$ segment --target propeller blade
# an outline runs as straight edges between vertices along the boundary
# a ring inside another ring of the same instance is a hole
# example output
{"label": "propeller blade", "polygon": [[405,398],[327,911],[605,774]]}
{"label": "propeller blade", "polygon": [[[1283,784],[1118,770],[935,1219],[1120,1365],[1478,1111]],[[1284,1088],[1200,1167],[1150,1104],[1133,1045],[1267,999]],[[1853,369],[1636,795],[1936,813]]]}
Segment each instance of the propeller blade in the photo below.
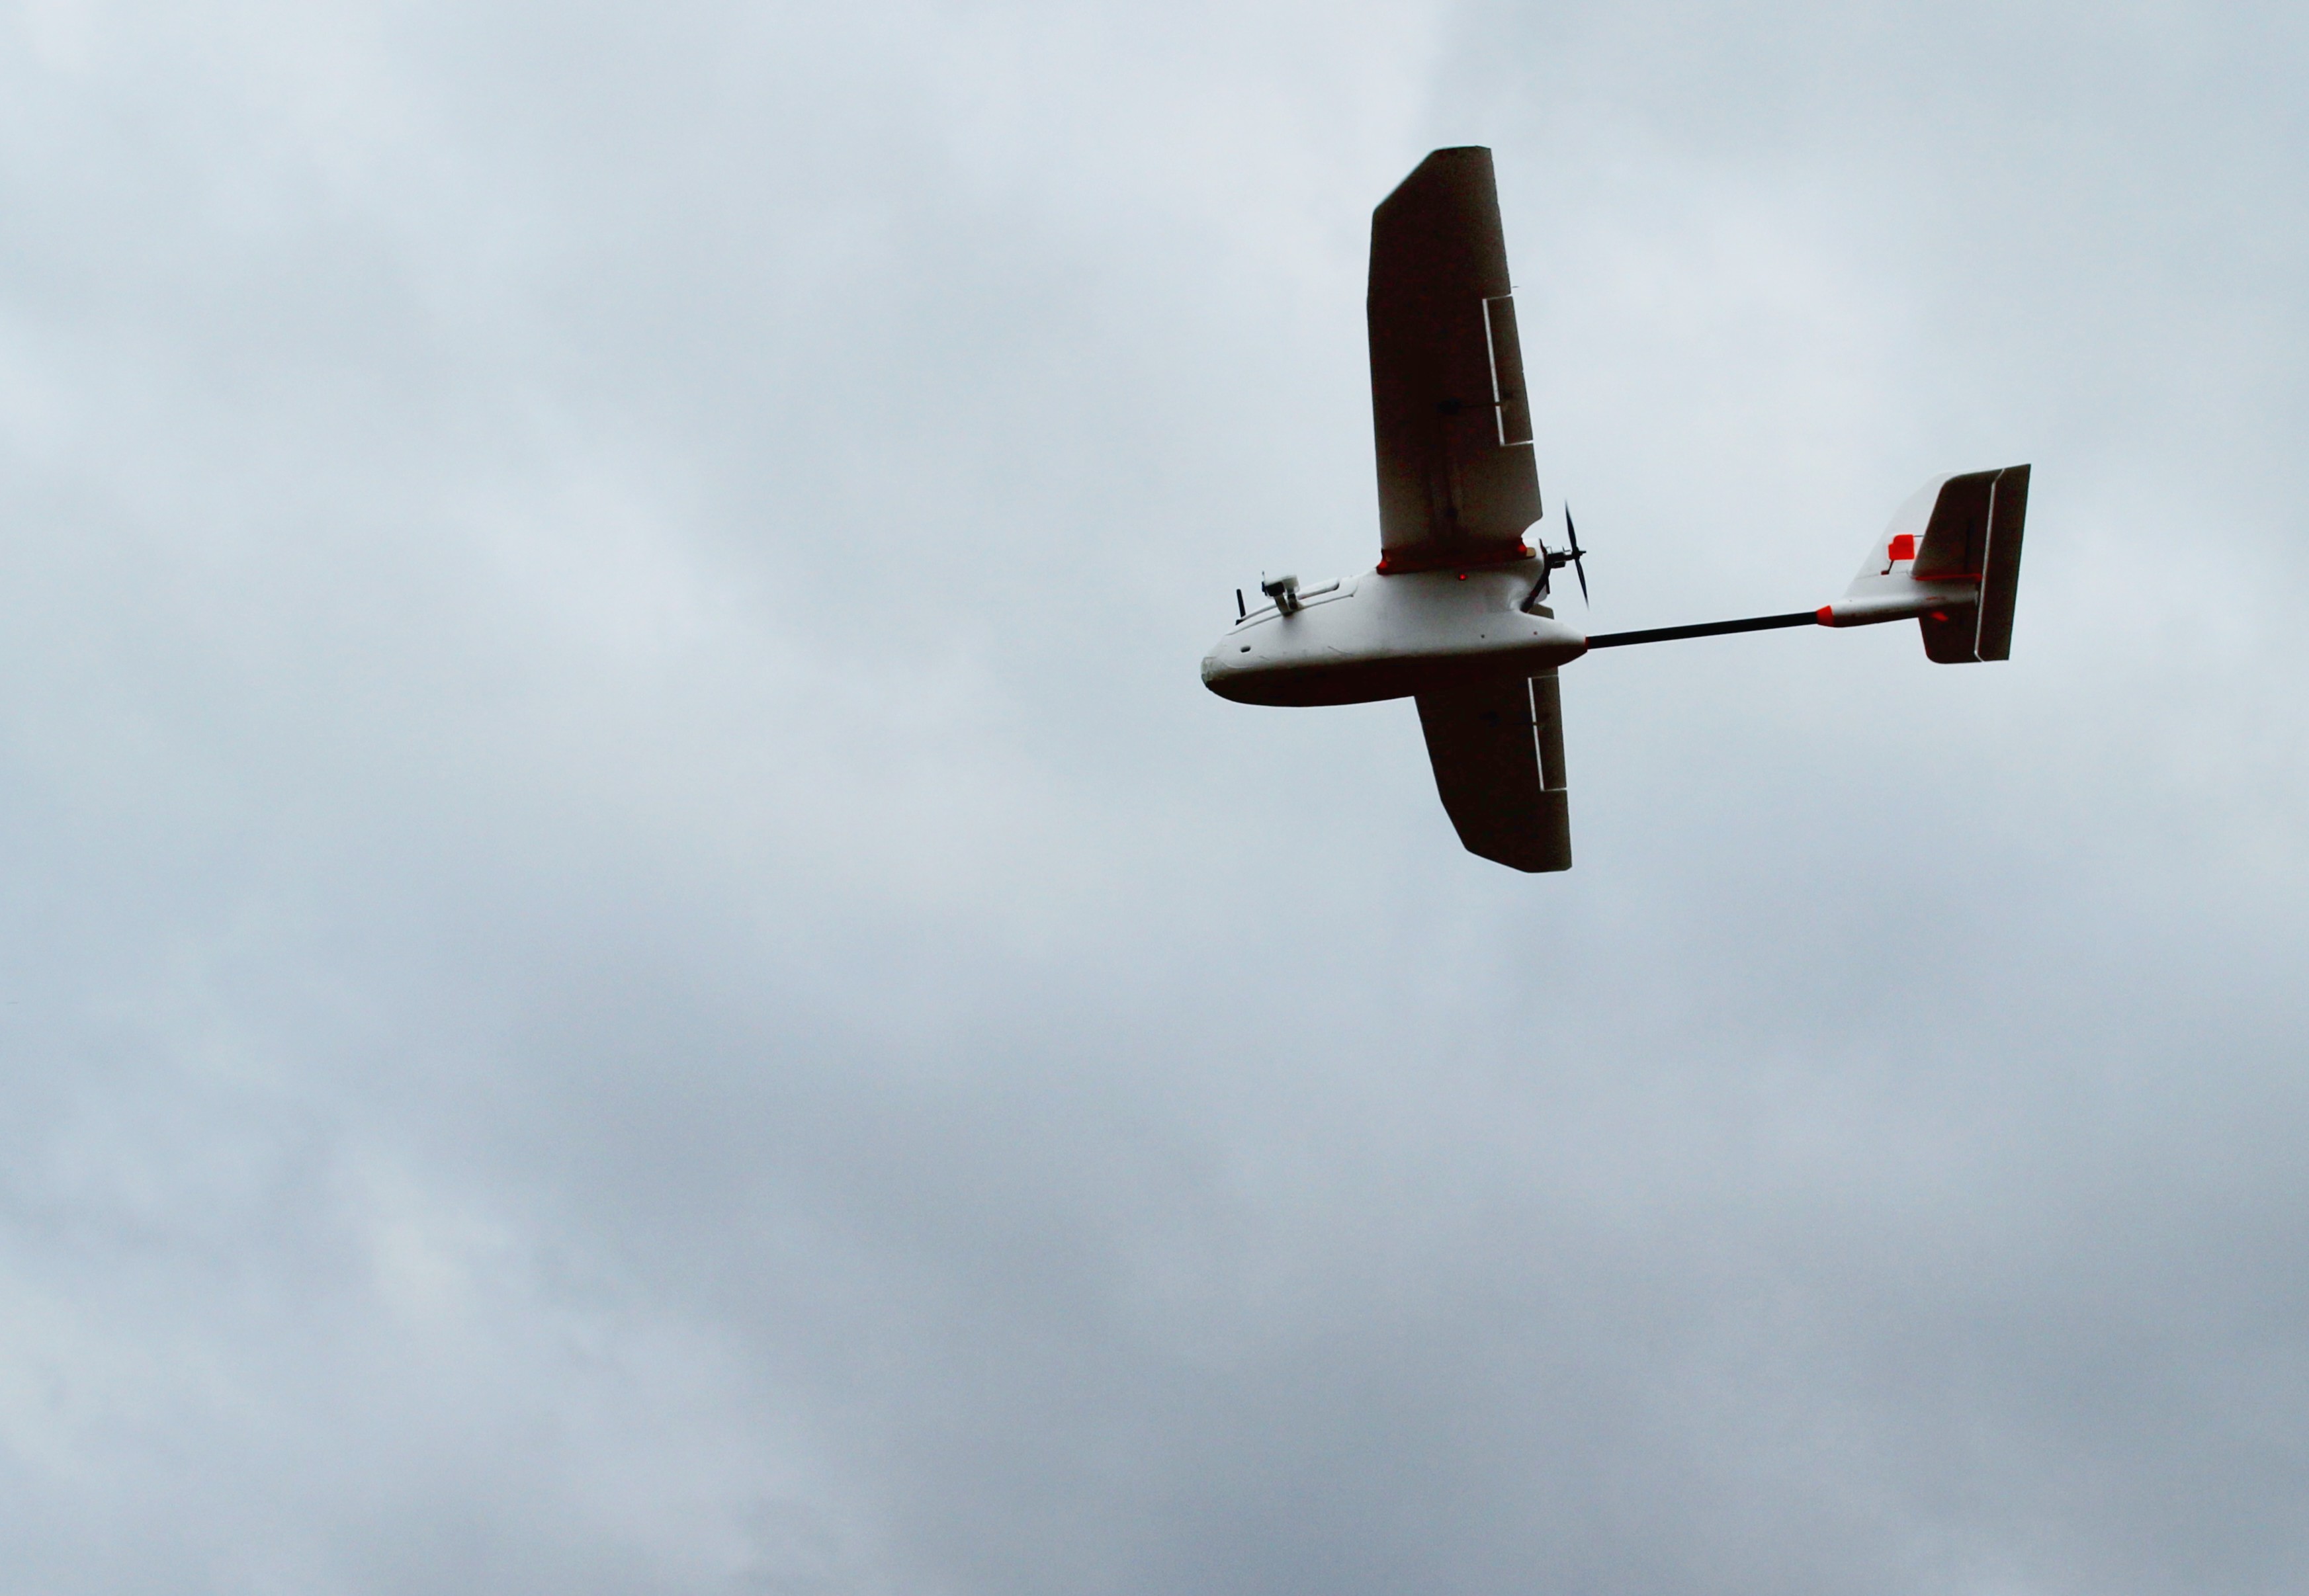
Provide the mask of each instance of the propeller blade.
{"label": "propeller blade", "polygon": [[1576,527],[1567,503],[1565,512],[1570,559],[1579,583],[1584,607],[1590,605],[1588,588],[1584,573],[1584,553],[1578,543]]}

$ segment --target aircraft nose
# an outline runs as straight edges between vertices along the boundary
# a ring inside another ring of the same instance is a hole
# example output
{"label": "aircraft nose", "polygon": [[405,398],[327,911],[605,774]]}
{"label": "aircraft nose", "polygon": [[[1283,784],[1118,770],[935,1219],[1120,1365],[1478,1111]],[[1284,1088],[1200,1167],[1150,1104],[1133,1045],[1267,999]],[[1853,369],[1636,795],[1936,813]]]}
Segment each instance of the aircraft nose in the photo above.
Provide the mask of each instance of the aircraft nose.
{"label": "aircraft nose", "polygon": [[1244,683],[1256,673],[1258,655],[1250,641],[1237,633],[1222,637],[1203,658],[1200,664],[1200,677],[1206,688],[1220,696],[1238,702]]}
{"label": "aircraft nose", "polygon": [[1225,656],[1238,646],[1224,640],[1204,656],[1200,664],[1200,677],[1206,688],[1222,696],[1228,696],[1225,679],[1232,672]]}

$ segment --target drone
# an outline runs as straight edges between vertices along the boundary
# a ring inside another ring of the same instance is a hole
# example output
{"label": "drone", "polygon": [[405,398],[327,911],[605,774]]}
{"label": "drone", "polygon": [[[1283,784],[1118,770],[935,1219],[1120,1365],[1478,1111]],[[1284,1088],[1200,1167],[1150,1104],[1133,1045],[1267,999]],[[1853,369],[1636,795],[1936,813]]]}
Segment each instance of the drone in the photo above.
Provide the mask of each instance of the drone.
{"label": "drone", "polygon": [[1237,621],[1201,661],[1202,682],[1220,697],[1253,705],[1314,706],[1414,698],[1440,799],[1467,851],[1530,874],[1571,867],[1559,669],[1593,650],[1810,625],[1843,627],[1916,619],[1930,661],[1957,663],[2008,660],[2029,480],[2028,464],[1935,478],[1902,505],[1841,598],[1815,610],[1588,636],[1554,614],[1551,578],[1569,565],[1586,600],[1585,556],[1567,507],[1565,547],[1528,546],[1524,535],[1544,514],[1491,151],[1463,146],[1432,151],[1373,212],[1367,303],[1381,544],[1379,564],[1362,575],[1302,588],[1294,574],[1261,580],[1265,605],[1253,610],[1236,590]]}

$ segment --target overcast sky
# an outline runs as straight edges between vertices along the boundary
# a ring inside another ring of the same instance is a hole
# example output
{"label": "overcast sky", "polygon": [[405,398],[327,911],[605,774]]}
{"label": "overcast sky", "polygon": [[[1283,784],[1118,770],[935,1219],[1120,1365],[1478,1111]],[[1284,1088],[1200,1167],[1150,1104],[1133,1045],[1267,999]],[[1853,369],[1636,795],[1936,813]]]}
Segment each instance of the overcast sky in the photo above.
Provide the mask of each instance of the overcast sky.
{"label": "overcast sky", "polygon": [[[9,0],[0,18],[0,1580],[9,1593],[768,1592],[779,1596],[2130,1596],[2297,1592],[2309,1575],[2309,28],[2298,6],[2212,4],[842,4]],[[1899,501],[1935,474],[2034,462],[2029,548],[2009,665],[1932,667],[1911,627],[1770,633],[1599,654],[1564,676],[1576,870],[1527,878],[1464,854],[1436,800],[1411,705],[1259,711],[1209,696],[1195,666],[1260,573],[1353,574],[1377,553],[1362,297],[1369,210],[1432,146],[1494,148],[1550,509],[1576,508],[1602,631],[1812,607],[1833,598]]]}

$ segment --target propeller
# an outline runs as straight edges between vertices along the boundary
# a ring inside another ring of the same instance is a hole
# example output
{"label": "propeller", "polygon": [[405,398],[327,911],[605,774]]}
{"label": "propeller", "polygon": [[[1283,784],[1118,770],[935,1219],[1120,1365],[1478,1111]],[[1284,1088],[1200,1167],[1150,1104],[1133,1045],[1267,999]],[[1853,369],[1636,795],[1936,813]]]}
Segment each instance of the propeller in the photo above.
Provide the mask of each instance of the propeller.
{"label": "propeller", "polygon": [[[1565,506],[1568,548],[1561,550],[1543,548],[1548,574],[1568,565],[1572,567],[1578,581],[1584,606],[1589,602],[1588,588],[1584,573],[1584,553],[1578,541],[1576,528],[1567,502]],[[1547,584],[1544,580],[1541,591],[1545,592]]]}

